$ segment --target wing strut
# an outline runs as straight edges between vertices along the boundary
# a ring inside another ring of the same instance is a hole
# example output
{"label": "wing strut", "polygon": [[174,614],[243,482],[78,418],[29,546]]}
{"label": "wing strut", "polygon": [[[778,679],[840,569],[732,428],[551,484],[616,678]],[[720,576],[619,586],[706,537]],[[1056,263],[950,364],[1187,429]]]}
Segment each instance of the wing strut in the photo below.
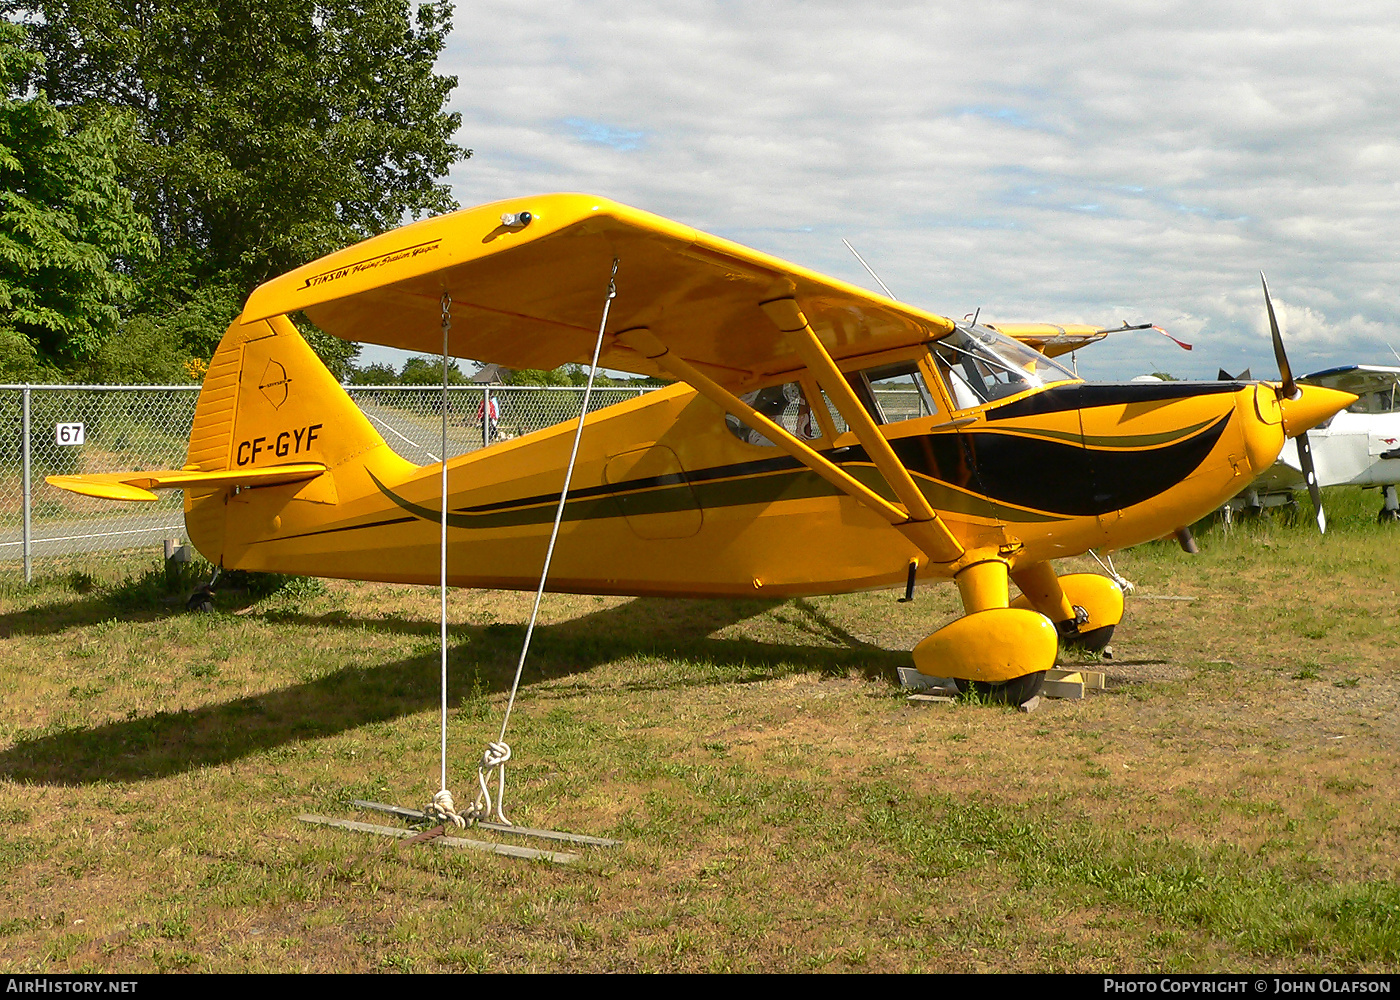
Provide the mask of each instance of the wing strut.
{"label": "wing strut", "polygon": [[706,376],[667,347],[648,328],[634,328],[617,334],[618,342],[642,355],[664,370],[685,382],[706,398],[761,432],[772,441],[825,480],[874,511],[900,530],[932,558],[950,562],[962,555],[962,547],[949,535],[949,539],[957,549],[951,556],[926,522],[914,521],[905,510],[885,499],[782,427],[746,404],[735,395]]}
{"label": "wing strut", "polygon": [[761,307],[792,345],[796,352],[834,403],[890,487],[909,513],[909,521],[900,527],[936,562],[952,562],[964,555],[964,548],[952,534],[917,485],[867,411],[855,396],[848,383],[818,338],[794,298],[783,298],[761,303]]}
{"label": "wing strut", "polygon": [[865,504],[892,524],[898,525],[909,521],[906,512],[885,499],[782,427],[754,409],[672,352],[648,328],[636,328],[617,334],[617,340],[691,386],[704,396],[753,427],[762,431],[769,439],[830,483]]}

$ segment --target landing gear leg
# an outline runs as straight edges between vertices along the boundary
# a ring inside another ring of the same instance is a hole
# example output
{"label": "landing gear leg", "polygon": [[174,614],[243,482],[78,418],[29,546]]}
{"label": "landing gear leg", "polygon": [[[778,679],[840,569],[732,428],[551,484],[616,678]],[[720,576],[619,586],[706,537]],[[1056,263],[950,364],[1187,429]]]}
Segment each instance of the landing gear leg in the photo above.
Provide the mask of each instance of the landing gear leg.
{"label": "landing gear leg", "polygon": [[1244,506],[1241,512],[1242,519],[1257,521],[1261,518],[1265,507],[1256,490],[1251,489],[1244,492]]}
{"label": "landing gear leg", "polygon": [[1396,486],[1392,484],[1383,487],[1383,498],[1384,504],[1378,515],[1378,523],[1383,524],[1400,521],[1400,502],[1397,498]]}
{"label": "landing gear leg", "polygon": [[1048,561],[1018,567],[1010,576],[1022,591],[1022,596],[1010,604],[1012,608],[1022,607],[1039,611],[1054,623],[1062,645],[1094,652],[1104,649],[1110,641],[1116,625],[1122,618],[1124,604],[1121,588],[1113,581],[1096,574],[1072,574],[1058,578]]}
{"label": "landing gear leg", "polygon": [[970,564],[955,576],[966,612],[963,617],[943,627],[917,645],[913,654],[915,666],[924,674],[954,678],[961,692],[976,691],[991,700],[1021,704],[1035,695],[1044,683],[1045,672],[1053,665],[1057,648],[1055,628],[1045,616],[1029,609],[1009,607],[1008,566],[1001,558]]}

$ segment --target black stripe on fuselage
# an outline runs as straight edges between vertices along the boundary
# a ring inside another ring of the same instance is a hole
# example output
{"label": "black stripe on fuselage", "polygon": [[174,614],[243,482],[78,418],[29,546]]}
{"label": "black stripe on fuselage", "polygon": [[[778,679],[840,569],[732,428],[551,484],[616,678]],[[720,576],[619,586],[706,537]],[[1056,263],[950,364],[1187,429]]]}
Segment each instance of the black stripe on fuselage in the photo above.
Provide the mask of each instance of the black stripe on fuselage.
{"label": "black stripe on fuselage", "polygon": [[352,525],[346,525],[295,534],[278,536],[273,538],[261,539],[256,540],[254,544],[281,541],[292,539],[364,529],[381,527],[404,523],[411,523],[418,519],[414,517],[399,517]]}
{"label": "black stripe on fuselage", "polygon": [[[902,463],[914,474],[991,502],[1058,516],[1093,516],[1128,507],[1168,490],[1194,471],[1213,448],[1231,418],[1227,412],[1200,433],[1165,446],[1122,451],[1089,449],[1071,444],[997,432],[943,432],[891,440]],[[843,494],[788,456],[673,475],[643,478],[571,491],[564,517],[570,521],[643,514],[767,504],[794,499]],[[452,510],[447,515],[450,527],[490,528],[540,523],[552,519],[557,493]],[[380,491],[409,513],[437,523],[439,511],[402,498],[370,474]],[[852,447],[828,452],[853,474],[872,464],[862,448]],[[1004,507],[988,515],[1017,520],[1017,512]],[[867,484],[889,497],[889,490],[878,480]]]}
{"label": "black stripe on fuselage", "polygon": [[[890,439],[897,456],[913,474],[959,491],[964,512],[1013,520],[1100,515],[1134,505],[1168,490],[1193,472],[1210,452],[1230,421],[1228,412],[1198,434],[1160,447],[1113,451],[1030,437],[1035,428],[1017,428],[1016,434],[987,431],[945,431]],[[564,519],[576,520],[773,503],[794,499],[844,495],[789,455],[571,490]],[[986,420],[1128,403],[1159,402],[1239,390],[1243,383],[1124,383],[1063,385],[986,411]],[[550,521],[559,495],[545,494],[454,509],[448,515],[448,526],[485,529]],[[862,446],[849,446],[820,452],[888,499],[894,499]],[[414,517],[438,523],[440,511],[403,499],[369,473],[380,492]],[[403,518],[332,528],[283,538],[356,530],[407,522]]]}
{"label": "black stripe on fuselage", "polygon": [[985,415],[988,422],[1074,410],[1137,403],[1162,402],[1199,396],[1236,392],[1249,383],[1229,382],[1181,382],[1080,383],[1049,387],[1038,393],[986,410]]}
{"label": "black stripe on fuselage", "polygon": [[[922,471],[918,463],[930,454],[941,459],[943,468],[957,467],[960,479],[951,483],[1004,503],[1069,516],[1097,516],[1136,505],[1169,490],[1195,471],[1214,447],[1230,421],[1232,411],[1221,416],[1206,429],[1190,437],[1159,447],[1119,450],[1092,449],[1065,443],[994,432],[963,433],[957,442],[936,442],[943,447],[928,447],[932,436],[898,441],[895,451],[912,471]],[[962,448],[965,460],[956,467],[953,446]]]}
{"label": "black stripe on fuselage", "polygon": [[[714,479],[742,478],[805,468],[795,458],[784,456],[677,474],[666,474],[570,490],[570,499],[575,500],[622,494],[639,490],[688,484],[693,485]],[[454,513],[477,514],[557,502],[559,494],[546,494],[454,509]],[[824,452],[825,456],[834,461],[846,460],[845,453],[859,449],[863,461],[868,461],[860,449],[842,448]]]}

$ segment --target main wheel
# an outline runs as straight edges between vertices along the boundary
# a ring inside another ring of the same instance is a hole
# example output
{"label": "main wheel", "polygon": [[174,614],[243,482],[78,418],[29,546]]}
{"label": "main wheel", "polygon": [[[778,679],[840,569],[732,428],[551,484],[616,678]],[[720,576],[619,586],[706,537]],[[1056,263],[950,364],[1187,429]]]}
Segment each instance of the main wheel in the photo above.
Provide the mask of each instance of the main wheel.
{"label": "main wheel", "polygon": [[1040,693],[1045,682],[1047,671],[1037,671],[1005,682],[988,682],[963,679],[954,679],[959,691],[963,694],[975,693],[981,697],[993,703],[1019,705],[1023,704]]}
{"label": "main wheel", "polygon": [[186,611],[197,613],[211,613],[214,609],[214,597],[212,592],[205,588],[201,588],[193,593],[186,602]]}
{"label": "main wheel", "polygon": [[1108,645],[1114,632],[1116,625],[1108,625],[1083,632],[1059,635],[1062,647],[1069,647],[1090,652],[1100,651]]}

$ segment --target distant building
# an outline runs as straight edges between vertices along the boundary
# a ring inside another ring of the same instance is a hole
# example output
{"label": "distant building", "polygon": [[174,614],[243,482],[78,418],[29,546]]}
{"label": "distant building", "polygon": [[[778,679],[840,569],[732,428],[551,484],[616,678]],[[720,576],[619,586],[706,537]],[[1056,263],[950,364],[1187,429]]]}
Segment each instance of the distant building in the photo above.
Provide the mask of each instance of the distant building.
{"label": "distant building", "polygon": [[470,384],[483,385],[502,385],[507,384],[506,379],[512,374],[512,370],[494,363],[487,363],[469,379]]}

